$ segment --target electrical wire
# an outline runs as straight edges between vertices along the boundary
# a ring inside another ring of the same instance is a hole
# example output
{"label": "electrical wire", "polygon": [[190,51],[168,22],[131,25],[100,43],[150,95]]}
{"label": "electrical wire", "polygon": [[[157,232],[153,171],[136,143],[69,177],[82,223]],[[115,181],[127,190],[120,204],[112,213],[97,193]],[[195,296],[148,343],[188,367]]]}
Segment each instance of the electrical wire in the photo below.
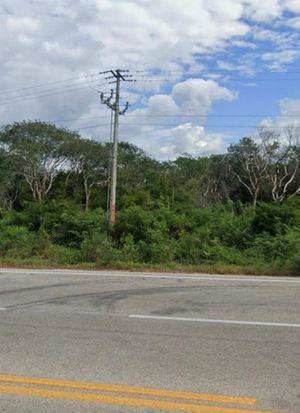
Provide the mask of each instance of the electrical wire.
{"label": "electrical wire", "polygon": [[51,85],[62,83],[69,82],[76,80],[85,79],[89,77],[102,76],[98,73],[91,73],[93,74],[84,75],[70,78],[66,79],[53,81],[39,84],[25,87],[23,88],[14,89],[0,90],[1,95],[2,94],[7,93],[11,93],[23,91],[33,89]]}
{"label": "electrical wire", "polygon": [[300,67],[288,69],[279,69],[281,70],[271,69],[260,70],[254,69],[238,68],[234,69],[234,68],[229,69],[205,68],[194,70],[135,70],[130,70],[130,72],[137,75],[152,76],[163,74],[172,75],[179,75],[184,74],[188,75],[192,74],[201,75],[204,73],[223,73],[227,74],[232,73],[245,73],[249,74],[258,73],[258,74],[263,73],[270,73],[274,74],[285,73],[300,74]]}
{"label": "electrical wire", "polygon": [[[24,95],[10,98],[5,100],[0,100],[0,105],[5,105],[13,103],[17,103],[37,98],[41,98],[45,97],[52,96],[62,93],[68,92],[72,92],[84,89],[89,89],[88,85],[84,84],[85,85],[82,85],[81,84],[76,87],[75,85],[71,85],[61,88],[60,88],[56,91],[52,91],[54,93],[50,93],[51,91],[50,89],[48,93],[42,93],[43,91],[39,94]],[[107,84],[105,83],[103,83],[96,86],[100,87]]]}
{"label": "electrical wire", "polygon": [[[253,128],[257,129],[258,125],[225,125],[215,124],[213,125],[204,125],[202,126],[206,128],[204,129],[211,128],[222,128],[241,129],[253,129]],[[123,123],[119,125],[123,127],[126,126],[152,126],[171,127],[176,127],[181,126],[177,124],[155,123],[142,123],[138,122],[140,123]],[[77,128],[76,129],[76,130],[80,130],[104,127],[108,127],[110,125],[106,124],[98,124],[94,125],[89,125]],[[284,129],[287,127],[285,126],[272,126],[271,129]],[[198,126],[200,125],[196,125],[194,126]]]}
{"label": "electrical wire", "polygon": [[[153,115],[155,114],[140,115],[142,114],[137,115],[133,115],[127,114],[125,119],[130,118],[201,118],[205,118],[203,119],[210,118],[274,118],[280,119],[291,118],[300,118],[300,112],[299,114],[289,115],[265,114],[242,114],[216,115],[210,114],[206,115],[194,114],[181,114],[175,115],[161,114]],[[45,122],[60,123],[81,121],[82,120],[105,119],[110,118],[110,115],[98,115],[100,116],[89,117],[85,117],[65,119],[45,120]]]}
{"label": "electrical wire", "polygon": [[[234,77],[236,78],[216,79],[223,82],[241,83],[242,81],[243,83],[252,81],[253,82],[270,81],[270,82],[274,81],[278,82],[279,81],[291,81],[295,82],[296,81],[300,81],[300,78],[261,78],[257,77],[245,78],[238,78]],[[168,77],[159,76],[161,77],[154,77],[143,80],[145,82],[163,82],[161,81],[170,82],[174,82],[171,80],[171,76],[166,76]],[[205,78],[209,77],[210,79],[210,74],[201,74],[201,80],[203,77]],[[175,78],[182,81],[184,76],[186,76],[186,74],[185,74],[180,78],[177,77]]]}

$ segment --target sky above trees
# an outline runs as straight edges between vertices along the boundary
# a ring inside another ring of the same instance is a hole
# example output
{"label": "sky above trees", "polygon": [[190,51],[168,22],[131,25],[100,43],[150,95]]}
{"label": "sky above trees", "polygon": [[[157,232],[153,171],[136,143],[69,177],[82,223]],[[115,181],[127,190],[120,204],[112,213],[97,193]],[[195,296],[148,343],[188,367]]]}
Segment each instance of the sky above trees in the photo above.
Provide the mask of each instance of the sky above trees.
{"label": "sky above trees", "polygon": [[227,146],[243,136],[254,134],[258,125],[268,125],[279,131],[288,124],[300,124],[300,0],[163,0],[51,0],[0,0],[0,47],[2,60],[0,82],[0,115],[2,124],[29,119],[40,119],[77,130],[85,136],[104,141],[109,139],[110,113],[100,103],[98,91],[108,92],[111,86],[98,72],[117,68],[130,69],[136,82],[122,85],[123,104],[128,100],[131,105],[128,112],[121,120],[120,139],[134,143],[159,159],[173,159],[183,153],[198,155],[224,152]]}

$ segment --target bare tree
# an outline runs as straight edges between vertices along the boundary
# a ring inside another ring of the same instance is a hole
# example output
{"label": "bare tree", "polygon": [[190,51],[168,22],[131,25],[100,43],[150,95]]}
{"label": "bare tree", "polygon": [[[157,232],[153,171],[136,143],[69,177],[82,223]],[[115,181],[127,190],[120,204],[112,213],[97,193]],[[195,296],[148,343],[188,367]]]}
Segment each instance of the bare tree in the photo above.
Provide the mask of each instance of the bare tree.
{"label": "bare tree", "polygon": [[250,138],[244,138],[236,144],[231,145],[228,150],[229,154],[229,165],[231,170],[239,181],[246,189],[251,197],[254,208],[256,207],[258,197],[263,185],[268,177],[268,165],[262,155],[260,146]]}
{"label": "bare tree", "polygon": [[[292,126],[289,126],[284,129],[282,134],[278,134],[275,140],[272,132],[264,131],[262,144],[265,149],[266,156],[266,160],[268,164],[268,177],[271,187],[272,199],[276,202],[281,202],[289,196],[300,194],[300,184],[291,190],[295,182],[300,164],[300,150],[299,146],[300,136],[300,128]],[[284,143],[279,144],[279,139]]]}
{"label": "bare tree", "polygon": [[95,186],[99,186],[107,184],[108,174],[108,148],[94,141],[81,139],[72,143],[69,153],[70,164],[72,169],[81,176],[82,180],[85,197],[85,210],[87,211],[89,207],[92,191]]}
{"label": "bare tree", "polygon": [[297,175],[300,168],[300,128],[292,126],[288,126],[280,133],[270,128],[263,127],[258,130],[257,142],[250,138],[244,138],[236,144],[230,146],[229,151],[229,166],[241,184],[245,187],[252,198],[254,207],[256,205],[259,193],[264,189],[275,202],[281,202],[288,197],[296,194],[300,194],[300,187],[299,183],[295,186]]}

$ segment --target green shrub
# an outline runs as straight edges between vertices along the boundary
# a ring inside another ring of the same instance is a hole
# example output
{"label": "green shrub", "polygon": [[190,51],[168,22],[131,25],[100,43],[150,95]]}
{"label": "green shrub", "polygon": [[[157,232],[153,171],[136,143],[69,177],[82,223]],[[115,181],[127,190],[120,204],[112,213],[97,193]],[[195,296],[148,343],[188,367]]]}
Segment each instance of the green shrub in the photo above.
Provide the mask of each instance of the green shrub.
{"label": "green shrub", "polygon": [[300,219],[299,206],[294,200],[288,200],[290,201],[281,204],[279,203],[261,203],[257,206],[251,227],[253,234],[259,235],[260,234],[268,234],[274,236],[277,234],[284,234],[288,227],[300,226]]}
{"label": "green shrub", "polygon": [[81,256],[80,252],[76,249],[71,248],[60,245],[56,245],[49,243],[47,248],[40,252],[37,256],[43,260],[50,263],[54,265],[70,265],[77,264],[81,262]]}
{"label": "green shrub", "polygon": [[3,227],[2,225],[0,235],[0,252],[1,256],[8,256],[22,258],[26,258],[31,256],[35,238],[34,234],[30,233],[27,228],[15,226],[9,226]]}
{"label": "green shrub", "polygon": [[137,263],[141,261],[140,251],[139,250],[138,245],[134,242],[133,235],[129,234],[121,240],[121,244],[122,246],[120,250],[120,260],[124,262],[130,263]]}
{"label": "green shrub", "polygon": [[83,261],[88,262],[92,262],[100,264],[112,264],[118,262],[120,259],[120,253],[118,249],[114,247],[112,241],[110,237],[103,233],[93,233],[84,239],[81,245],[81,256]]}
{"label": "green shrub", "polygon": [[62,204],[57,210],[54,204],[53,208],[45,210],[43,228],[50,236],[54,243],[72,248],[79,248],[84,239],[94,231],[102,229],[105,224],[105,215],[102,209],[93,210],[85,212],[80,208],[68,204],[68,208],[64,208]]}
{"label": "green shrub", "polygon": [[252,247],[247,250],[247,254],[254,260],[259,259],[266,262],[276,264],[279,266],[289,266],[291,260],[295,263],[296,258],[300,256],[300,231],[298,230],[288,229],[285,235],[271,236],[267,234],[263,234],[257,237],[254,242]]}

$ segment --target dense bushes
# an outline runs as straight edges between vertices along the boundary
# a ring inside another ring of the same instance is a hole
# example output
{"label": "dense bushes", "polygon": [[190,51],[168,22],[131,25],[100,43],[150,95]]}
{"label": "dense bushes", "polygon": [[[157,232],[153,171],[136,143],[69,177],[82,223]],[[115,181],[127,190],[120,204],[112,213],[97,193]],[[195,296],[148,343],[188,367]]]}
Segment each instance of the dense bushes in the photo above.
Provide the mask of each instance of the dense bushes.
{"label": "dense bushes", "polygon": [[106,227],[105,210],[98,209],[87,211],[71,203],[50,201],[40,204],[30,203],[21,211],[2,212],[0,223],[0,253],[3,260],[13,258],[60,264],[94,263],[99,266],[113,266],[121,263],[134,264],[161,264],[206,265],[219,264],[258,268],[272,269],[278,271],[284,270],[296,273],[300,271],[300,223],[299,200],[295,199],[281,204],[260,203],[254,211],[253,207],[229,202],[217,205],[213,208],[199,208],[191,207],[187,209],[173,210],[162,202],[153,203],[147,208],[140,206],[131,206],[119,212],[117,222],[113,231]]}
{"label": "dense bushes", "polygon": [[230,146],[226,155],[195,157],[184,155],[171,162],[160,162],[150,157],[137,147],[120,141],[118,156],[117,222],[111,230],[106,224],[106,210],[108,194],[110,148],[108,144],[85,139],[76,133],[44,122],[28,121],[0,127],[0,258],[3,263],[25,262],[52,265],[63,265],[87,263],[97,266],[125,266],[129,268],[134,265],[189,266],[246,270],[300,273],[300,200],[300,148],[299,143],[300,129],[292,129],[289,141],[263,128],[259,133],[260,140],[247,137]]}

